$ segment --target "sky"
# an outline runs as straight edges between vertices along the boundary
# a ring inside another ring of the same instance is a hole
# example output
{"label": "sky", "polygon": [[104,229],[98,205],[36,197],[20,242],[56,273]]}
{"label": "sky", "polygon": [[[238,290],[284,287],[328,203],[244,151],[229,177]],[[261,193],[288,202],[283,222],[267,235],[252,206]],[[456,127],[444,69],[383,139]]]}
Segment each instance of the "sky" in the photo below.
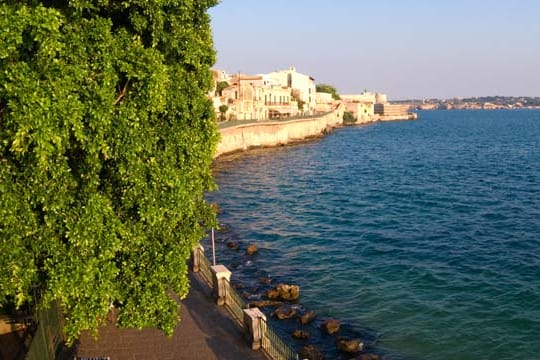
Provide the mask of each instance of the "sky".
{"label": "sky", "polygon": [[217,61],[214,67],[232,73],[258,74],[295,67],[297,71],[314,77],[316,82],[334,85],[342,95],[366,91],[387,93],[390,100],[487,96],[540,96],[540,0],[534,0],[329,0],[223,0],[210,10]]}

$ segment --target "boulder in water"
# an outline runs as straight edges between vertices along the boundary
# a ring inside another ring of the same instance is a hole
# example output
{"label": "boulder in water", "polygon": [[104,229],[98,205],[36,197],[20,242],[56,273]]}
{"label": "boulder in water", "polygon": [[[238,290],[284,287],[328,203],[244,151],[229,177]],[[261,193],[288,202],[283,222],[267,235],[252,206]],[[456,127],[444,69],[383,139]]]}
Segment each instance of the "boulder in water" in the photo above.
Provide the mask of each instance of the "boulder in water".
{"label": "boulder in water", "polygon": [[249,303],[249,306],[252,307],[256,307],[260,308],[267,307],[272,307],[279,306],[283,304],[283,302],[274,300],[261,300],[259,301],[253,301]]}
{"label": "boulder in water", "polygon": [[315,360],[324,360],[324,358],[323,354],[312,345],[307,345],[300,350],[299,355],[300,355],[302,359]]}
{"label": "boulder in water", "polygon": [[273,315],[277,317],[280,320],[288,319],[294,317],[297,313],[296,309],[288,307],[282,306],[281,306],[273,312]]}
{"label": "boulder in water", "polygon": [[270,290],[265,295],[271,300],[295,301],[299,299],[299,285],[294,285],[280,284]]}
{"label": "boulder in water", "polygon": [[356,357],[357,360],[380,360],[382,359],[381,356],[375,354],[367,353],[363,353],[365,354],[361,354]]}
{"label": "boulder in water", "polygon": [[349,353],[355,353],[363,350],[364,345],[360,340],[356,339],[353,339],[341,338],[337,340],[337,349],[342,352]]}
{"label": "boulder in water", "polygon": [[334,334],[338,332],[340,328],[340,323],[338,320],[332,319],[328,319],[320,326],[330,335]]}
{"label": "boulder in water", "polygon": [[292,337],[296,339],[303,340],[307,339],[310,337],[310,333],[306,331],[300,330],[295,330],[292,335]]}
{"label": "boulder in water", "polygon": [[317,316],[315,311],[311,310],[304,313],[300,316],[299,315],[299,320],[302,325],[305,325],[311,323],[316,317]]}
{"label": "boulder in water", "polygon": [[252,255],[259,251],[257,246],[253,244],[249,244],[246,249],[246,255]]}

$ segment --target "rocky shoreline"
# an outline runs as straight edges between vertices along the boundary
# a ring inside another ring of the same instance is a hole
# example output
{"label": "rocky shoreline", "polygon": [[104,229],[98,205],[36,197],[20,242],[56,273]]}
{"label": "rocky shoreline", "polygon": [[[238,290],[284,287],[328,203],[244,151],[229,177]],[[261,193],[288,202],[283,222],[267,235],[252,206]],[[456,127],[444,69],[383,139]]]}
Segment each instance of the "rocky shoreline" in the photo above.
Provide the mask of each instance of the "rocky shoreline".
{"label": "rocky shoreline", "polygon": [[[232,283],[237,291],[248,303],[250,307],[258,307],[268,317],[284,340],[293,346],[296,351],[305,359],[346,359],[379,360],[384,358],[384,353],[376,347],[376,335],[370,330],[357,330],[346,321],[318,315],[316,309],[308,309],[301,304],[301,285],[291,283],[289,279],[271,276],[271,269],[261,269],[258,265],[259,260],[268,254],[265,248],[260,249],[255,243],[237,239],[232,228],[223,225],[221,231],[216,232],[216,250],[221,256],[221,262],[233,272]],[[204,242],[205,247],[210,245]]]}

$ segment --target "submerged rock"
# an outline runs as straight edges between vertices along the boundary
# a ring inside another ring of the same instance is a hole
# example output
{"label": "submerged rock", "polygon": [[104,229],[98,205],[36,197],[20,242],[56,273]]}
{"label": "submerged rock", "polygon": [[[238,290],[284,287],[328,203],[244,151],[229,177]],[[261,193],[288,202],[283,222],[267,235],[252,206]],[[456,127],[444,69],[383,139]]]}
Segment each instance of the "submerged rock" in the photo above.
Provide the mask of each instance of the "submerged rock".
{"label": "submerged rock", "polygon": [[306,331],[300,330],[295,330],[292,335],[293,338],[303,340],[307,339],[310,337],[310,333]]}
{"label": "submerged rock", "polygon": [[271,290],[266,293],[266,296],[271,300],[294,301],[298,300],[300,290],[298,285],[279,284]]}
{"label": "submerged rock", "polygon": [[283,302],[274,300],[261,300],[259,301],[253,301],[249,303],[249,306],[252,307],[256,307],[260,308],[267,307],[272,307],[279,306],[283,304]]}
{"label": "submerged rock", "polygon": [[268,277],[264,277],[259,279],[259,283],[263,285],[270,285],[272,281],[272,279]]}
{"label": "submerged rock", "polygon": [[311,323],[316,317],[317,316],[315,311],[311,310],[310,310],[299,316],[299,320],[302,325],[305,325]]}
{"label": "submerged rock", "polygon": [[361,354],[356,357],[357,360],[381,360],[382,358],[381,356],[374,354],[368,353],[364,353],[366,354]]}
{"label": "submerged rock", "polygon": [[357,339],[352,339],[342,338],[337,340],[337,349],[342,352],[349,353],[355,353],[363,350],[364,345],[361,341]]}
{"label": "submerged rock", "polygon": [[253,244],[249,244],[246,249],[245,253],[247,254],[245,255],[252,255],[259,251],[257,246]]}
{"label": "submerged rock", "polygon": [[322,353],[312,345],[307,345],[300,350],[299,353],[302,359],[315,360],[324,360],[324,357]]}
{"label": "submerged rock", "polygon": [[237,242],[235,241],[228,241],[226,244],[227,247],[232,250],[238,250],[239,246]]}
{"label": "submerged rock", "polygon": [[227,225],[223,224],[219,224],[219,226],[217,230],[218,232],[222,233],[226,233],[230,231],[230,227]]}
{"label": "submerged rock", "polygon": [[334,334],[338,332],[340,328],[340,323],[338,320],[332,319],[328,319],[320,326],[330,335]]}
{"label": "submerged rock", "polygon": [[273,312],[273,315],[277,317],[280,320],[288,319],[293,317],[297,315],[297,310],[293,308],[289,307],[281,306]]}

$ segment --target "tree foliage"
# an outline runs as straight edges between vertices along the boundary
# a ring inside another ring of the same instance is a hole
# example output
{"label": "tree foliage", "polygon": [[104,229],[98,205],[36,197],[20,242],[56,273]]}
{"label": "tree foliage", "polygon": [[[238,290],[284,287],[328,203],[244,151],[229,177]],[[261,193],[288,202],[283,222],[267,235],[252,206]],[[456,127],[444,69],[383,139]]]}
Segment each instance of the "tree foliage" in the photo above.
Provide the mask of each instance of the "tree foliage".
{"label": "tree foliage", "polygon": [[326,84],[316,84],[316,91],[319,92],[328,93],[332,94],[332,98],[335,100],[339,100],[340,98],[336,88],[330,85]]}
{"label": "tree foliage", "polygon": [[220,81],[216,83],[216,88],[215,95],[220,96],[222,96],[222,93],[224,89],[230,86],[228,82],[226,81]]}
{"label": "tree foliage", "polygon": [[119,308],[119,324],[128,327],[157,326],[170,335],[178,319],[178,305],[172,296],[173,292],[183,298],[188,292],[187,259],[192,248],[215,221],[215,215],[202,195],[215,186],[209,168],[218,137],[212,105],[205,95],[212,87],[210,68],[215,58],[207,9],[215,4],[216,0],[35,1],[4,1],[0,6],[0,203],[0,303],[24,304],[37,286],[43,294],[42,305],[59,300],[66,317],[65,331],[69,340],[74,340],[83,329],[97,329],[113,304]]}
{"label": "tree foliage", "polygon": [[353,112],[347,111],[345,111],[343,115],[343,122],[347,124],[353,123],[357,121],[356,120],[354,116]]}
{"label": "tree foliage", "polygon": [[229,109],[227,105],[223,104],[219,106],[219,111],[221,116],[220,119],[221,121],[225,120],[225,115],[228,110]]}

